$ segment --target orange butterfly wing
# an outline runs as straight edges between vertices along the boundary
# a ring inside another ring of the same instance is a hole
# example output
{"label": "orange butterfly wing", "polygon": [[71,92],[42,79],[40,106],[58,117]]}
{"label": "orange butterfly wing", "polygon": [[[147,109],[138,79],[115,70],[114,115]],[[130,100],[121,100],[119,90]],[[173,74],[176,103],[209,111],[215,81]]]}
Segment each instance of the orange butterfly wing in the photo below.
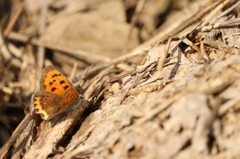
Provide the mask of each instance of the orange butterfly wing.
{"label": "orange butterfly wing", "polygon": [[79,99],[79,95],[75,88],[73,86],[64,75],[62,72],[52,65],[50,65],[45,68],[42,73],[40,80],[40,91],[35,93],[33,97],[33,101],[35,110],[37,110],[34,112],[41,115],[41,116],[44,120],[48,120],[67,110],[70,106],[71,108],[73,102]]}
{"label": "orange butterfly wing", "polygon": [[54,66],[52,65],[48,65],[43,71],[40,80],[40,90],[44,90],[44,91],[52,93],[63,97],[66,92],[71,89],[75,90],[77,94],[77,92],[73,86],[69,81],[64,75],[61,71],[60,71]]}

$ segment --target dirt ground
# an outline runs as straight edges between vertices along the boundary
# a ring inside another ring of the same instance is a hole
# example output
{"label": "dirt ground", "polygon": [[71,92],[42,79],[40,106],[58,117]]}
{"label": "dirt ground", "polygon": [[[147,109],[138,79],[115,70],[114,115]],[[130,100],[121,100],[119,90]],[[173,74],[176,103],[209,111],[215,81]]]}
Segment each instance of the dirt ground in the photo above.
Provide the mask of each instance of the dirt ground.
{"label": "dirt ground", "polygon": [[[138,159],[240,159],[240,153],[240,5],[240,0],[184,0],[178,1],[168,0],[31,0],[1,0],[0,5],[1,31],[0,46],[0,158],[8,158],[43,159],[47,158],[62,159],[107,159]],[[51,77],[62,83],[67,82],[70,91],[65,90],[63,95],[59,95],[61,88],[52,86],[51,93],[46,91],[53,83],[45,84],[49,69],[42,70],[49,65],[54,65],[56,69],[62,71],[59,78]],[[63,113],[45,121],[37,112],[52,114],[62,109]],[[76,100],[68,96],[77,91]],[[54,112],[47,112],[52,108],[57,110]],[[66,81],[72,81],[72,85]]]}

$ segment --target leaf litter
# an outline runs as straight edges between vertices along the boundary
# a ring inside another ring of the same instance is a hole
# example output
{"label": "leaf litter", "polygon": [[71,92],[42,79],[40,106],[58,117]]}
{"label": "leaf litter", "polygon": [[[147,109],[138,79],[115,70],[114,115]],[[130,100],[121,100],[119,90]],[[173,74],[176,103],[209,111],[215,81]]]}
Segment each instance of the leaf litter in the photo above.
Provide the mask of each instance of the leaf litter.
{"label": "leaf litter", "polygon": [[[90,67],[92,59],[88,57],[81,61],[82,55],[67,53],[80,49],[86,51],[90,56],[92,51],[96,53],[94,45],[106,45],[90,39],[83,42],[91,42],[83,47],[77,45],[78,42],[85,39],[77,40],[71,44],[71,40],[75,38],[74,31],[66,45],[66,49],[53,49],[54,53],[52,60],[61,58],[61,50],[71,59],[75,59],[78,66],[78,71],[88,64],[89,66],[83,73],[84,77],[79,81],[80,74],[76,74],[75,83],[82,83],[82,89],[84,93],[84,99],[78,109],[58,117],[45,125],[37,138],[29,134],[34,130],[30,124],[22,132],[8,153],[13,158],[126,158],[169,158],[173,159],[202,158],[222,159],[229,158],[239,158],[240,134],[239,116],[240,100],[240,87],[239,24],[239,5],[234,12],[226,12],[229,8],[240,3],[237,1],[215,2],[217,6],[225,5],[226,8],[212,15],[205,14],[216,20],[209,23],[200,18],[200,24],[195,24],[195,19],[187,28],[174,35],[178,29],[170,31],[171,40],[167,42],[157,38],[161,33],[154,35],[147,41],[140,45],[138,40],[132,43],[130,48],[135,48],[127,54],[121,55],[120,45],[114,48],[118,55],[112,55],[100,54],[98,58],[102,56],[104,60],[99,60]],[[60,46],[65,42],[67,34],[63,32],[57,36],[66,37],[62,39],[56,36],[53,28],[52,33],[42,35],[47,39],[56,38],[52,42]],[[10,96],[10,92],[16,92],[16,83],[11,85],[2,79],[1,84],[1,92]],[[51,21],[51,29],[65,19],[64,14]],[[215,6],[207,0],[201,3],[197,1],[194,5]],[[62,63],[63,70],[68,70],[71,62]],[[159,69],[159,59],[163,60],[163,66]],[[11,37],[11,32],[8,38],[17,41],[21,40]],[[10,55],[21,61],[21,56]],[[50,43],[44,47],[51,49],[51,45],[56,45]],[[69,27],[74,20],[62,27]],[[169,36],[162,36],[160,39],[169,39]],[[94,5],[89,2],[90,12]],[[86,50],[85,46],[91,46],[90,50]],[[99,51],[103,53],[103,49],[110,50],[102,47]],[[80,18],[74,13],[72,17]],[[26,67],[22,67],[22,71],[27,70]],[[37,45],[33,42],[27,45]],[[113,60],[105,60],[111,58],[115,56]],[[29,91],[34,89],[25,87]],[[115,23],[123,23],[122,20]],[[181,21],[181,25],[187,22]],[[31,74],[29,70],[25,74]],[[10,74],[11,80],[14,77]],[[15,64],[14,61],[9,63]]]}

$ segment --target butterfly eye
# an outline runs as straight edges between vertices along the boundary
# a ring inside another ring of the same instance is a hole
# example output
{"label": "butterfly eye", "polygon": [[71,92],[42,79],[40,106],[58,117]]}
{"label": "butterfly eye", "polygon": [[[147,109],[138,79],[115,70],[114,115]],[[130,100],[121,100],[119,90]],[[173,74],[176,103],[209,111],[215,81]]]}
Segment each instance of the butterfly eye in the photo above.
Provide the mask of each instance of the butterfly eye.
{"label": "butterfly eye", "polygon": [[85,95],[84,97],[84,94],[79,94],[79,98],[82,99],[84,99]]}

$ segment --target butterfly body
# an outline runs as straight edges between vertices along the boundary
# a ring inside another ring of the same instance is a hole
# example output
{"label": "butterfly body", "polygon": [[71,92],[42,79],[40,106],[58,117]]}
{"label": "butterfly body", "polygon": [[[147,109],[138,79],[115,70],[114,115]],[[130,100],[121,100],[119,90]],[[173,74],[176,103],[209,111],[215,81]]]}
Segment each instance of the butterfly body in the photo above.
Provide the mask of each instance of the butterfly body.
{"label": "butterfly body", "polygon": [[40,78],[40,91],[36,92],[33,97],[33,102],[36,114],[40,114],[43,119],[45,120],[49,120],[60,114],[64,112],[68,109],[76,102],[79,100],[79,95],[77,91],[60,70],[58,70],[55,66],[51,65],[49,66],[48,66],[44,69]]}

